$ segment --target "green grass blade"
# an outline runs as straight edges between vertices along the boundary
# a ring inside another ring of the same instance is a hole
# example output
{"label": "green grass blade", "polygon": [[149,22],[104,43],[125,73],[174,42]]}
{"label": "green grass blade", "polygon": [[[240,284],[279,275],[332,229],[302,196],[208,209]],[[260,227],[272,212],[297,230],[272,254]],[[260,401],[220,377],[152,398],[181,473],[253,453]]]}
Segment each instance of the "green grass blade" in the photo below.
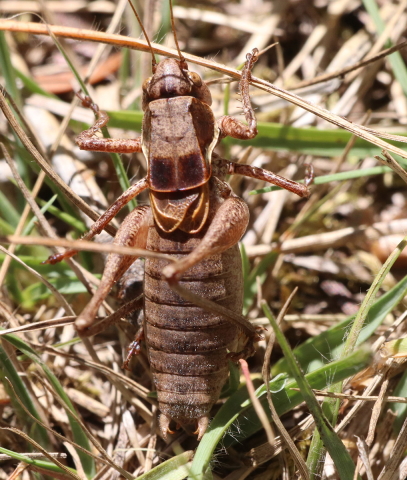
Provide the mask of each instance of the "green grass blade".
{"label": "green grass blade", "polygon": [[[375,175],[380,175],[386,173],[393,172],[389,167],[379,166],[375,167],[350,171],[342,172],[335,174],[321,176],[315,177],[313,181],[313,185],[320,185],[340,181],[345,181],[353,179]],[[248,193],[251,195],[254,195],[263,193],[267,193],[273,191],[281,190],[281,187],[273,186],[269,186],[261,189],[254,190]],[[303,181],[299,181],[299,183],[303,183]]]}
{"label": "green grass blade", "polygon": [[[252,406],[245,385],[232,395],[224,404],[211,422],[206,433],[198,446],[191,469],[190,478],[196,480],[202,480],[212,458],[215,448],[223,437],[222,446],[227,447],[238,441],[235,431],[224,436],[230,429],[234,422],[238,422],[238,426],[239,438],[246,438],[254,434],[263,428]],[[307,380],[313,389],[323,389],[332,384],[355,374],[367,366],[371,360],[371,353],[369,349],[360,349],[346,359],[332,363],[306,375]],[[279,375],[270,382],[270,388],[273,393],[273,402],[278,414],[282,415],[299,405],[303,400],[301,392],[292,389],[297,387],[297,383],[292,380],[287,382],[287,375]],[[266,389],[263,384],[255,393],[260,398],[265,411],[269,412],[266,395]]]}
{"label": "green grass blade", "polygon": [[[2,337],[28,357],[35,363],[42,368],[45,375],[57,394],[58,394],[63,401],[63,405],[68,416],[74,441],[85,449],[90,451],[91,447],[86,433],[71,414],[71,412],[76,413],[75,409],[69,398],[66,394],[64,387],[59,382],[55,375],[51,371],[34,350],[18,337],[14,335],[7,334]],[[88,477],[93,477],[96,472],[94,459],[80,450],[76,450],[80,459],[84,470]]]}
{"label": "green grass blade", "polygon": [[246,250],[243,243],[240,243],[240,250],[242,262],[243,289],[243,309],[242,311],[243,315],[246,315],[251,304],[252,304],[253,298],[251,282],[249,278],[250,272],[250,262],[248,257],[246,253]]}
{"label": "green grass blade", "polygon": [[[405,237],[394,250],[376,276],[369,290],[362,303],[344,343],[344,347],[339,356],[344,357],[351,353],[354,349],[359,340],[365,322],[378,291],[392,266],[406,245],[407,241],[407,237]],[[316,478],[322,473],[321,465],[325,456],[325,450],[323,444],[323,439],[320,431],[314,435],[309,452],[307,463]],[[322,408],[328,420],[332,425],[336,424],[340,403],[338,399],[327,398],[323,400]],[[328,390],[333,393],[341,393],[343,388],[342,381],[332,387]]]}
{"label": "green grass blade", "polygon": [[[259,134],[253,139],[249,140],[224,139],[223,141],[226,145],[238,143],[246,147],[250,145],[261,148],[268,149],[275,151],[291,151],[306,154],[328,157],[336,157],[341,155],[344,149],[351,138],[352,134],[342,129],[335,129],[323,130],[311,127],[307,128],[292,127],[270,122],[259,122],[258,125]],[[137,111],[109,111],[108,114],[110,118],[109,126],[132,130],[140,130],[142,125],[143,112]],[[366,141],[358,138],[349,153],[349,157],[364,158],[368,156],[380,155],[382,149]],[[407,145],[389,141],[389,143],[399,145],[400,148],[407,151]]]}
{"label": "green grass blade", "polygon": [[[120,156],[116,153],[110,153],[119,183],[123,191],[126,191],[130,187],[130,183],[125,169]],[[137,205],[137,200],[133,199],[128,202],[127,207],[130,212],[135,209]],[[105,128],[102,131],[105,137],[110,138],[110,136],[105,126]]]}
{"label": "green grass blade", "polygon": [[11,203],[4,193],[0,192],[0,211],[3,218],[8,224],[14,228],[16,227],[20,218],[20,214],[18,212]]}
{"label": "green grass blade", "polygon": [[148,472],[138,477],[137,476],[138,480],[181,480],[187,476],[190,470],[191,464],[191,460],[193,456],[193,451],[186,451],[162,463]]}
{"label": "green grass blade", "polygon": [[229,361],[229,376],[228,381],[223,387],[219,398],[228,398],[237,391],[240,385],[240,371],[238,366],[234,363]]}
{"label": "green grass blade", "polygon": [[142,111],[108,111],[109,119],[109,126],[116,128],[121,128],[127,130],[136,130],[140,131],[142,127],[142,122],[144,114]]}
{"label": "green grass blade", "polygon": [[[304,371],[312,371],[320,367],[324,364],[338,357],[343,349],[344,339],[354,319],[354,315],[323,332],[317,336],[310,339],[294,350],[295,355]],[[380,297],[371,307],[358,340],[358,345],[367,340],[384,320],[387,314],[391,312],[395,307],[407,294],[407,275],[390,290]],[[281,359],[272,369],[272,374],[275,375],[282,372],[286,372],[288,367],[285,359]]]}
{"label": "green grass blade", "polygon": [[43,211],[47,211],[63,222],[68,225],[73,229],[82,234],[87,231],[87,228],[85,222],[63,211],[52,205],[52,204],[58,196],[54,195],[47,203],[39,199],[38,202],[42,205],[45,210]]}
{"label": "green grass blade", "polygon": [[[27,236],[31,233],[34,228],[37,221],[38,221],[36,216],[34,216],[27,224],[24,229],[22,233],[23,236]],[[43,206],[40,210],[43,213],[47,212],[48,209],[57,198],[57,195],[55,195],[47,202],[42,202]],[[19,246],[17,246],[16,251],[20,250],[19,249]]]}
{"label": "green grass blade", "polygon": [[[116,153],[110,153],[110,156],[117,174],[119,183],[124,192],[126,190],[130,187],[130,183],[120,156]],[[88,90],[79,73],[75,68],[69,57],[58,40],[55,35],[51,35],[58,49],[63,56],[69,67],[79,84],[82,92],[86,95],[89,96]],[[128,208],[131,212],[137,205],[135,198],[128,203]],[[110,138],[108,130],[105,126],[102,130],[102,132],[105,138]]]}
{"label": "green grass blade", "polygon": [[246,251],[245,247],[243,243],[239,244],[242,261],[242,274],[244,283],[246,289],[246,283],[248,280],[250,269],[250,262],[248,257]]}
{"label": "green grass blade", "polygon": [[75,67],[69,56],[56,36],[52,32],[48,27],[48,25],[46,25],[48,29],[50,37],[51,37],[55,45],[56,46],[66,62],[69,68],[75,77],[75,78],[79,85],[81,90],[84,94],[88,96],[90,95],[85,83],[83,81],[81,76]]}
{"label": "green grass blade", "polygon": [[[62,263],[54,265],[39,264],[39,257],[31,254],[29,255],[19,255],[20,260],[26,264],[30,267],[35,269],[37,272],[47,276],[53,277],[64,276],[68,277],[71,279],[76,279],[76,277],[67,265]],[[17,269],[21,269],[25,270],[25,267],[19,263],[16,262],[11,264]],[[0,262],[5,258],[4,254],[0,253]]]}
{"label": "green grass blade", "polygon": [[351,352],[359,342],[361,331],[373,304],[376,296],[385,278],[393,265],[407,244],[407,236],[405,236],[388,258],[376,276],[366,296],[365,297],[353,323],[352,328],[347,336],[342,355],[345,356]]}
{"label": "green grass blade", "polygon": [[16,78],[14,69],[11,62],[10,55],[10,50],[7,44],[4,31],[0,31],[0,70],[4,77],[6,89],[16,103],[19,108],[22,104],[20,92],[17,86]]}
{"label": "green grass blade", "polygon": [[[0,72],[4,79],[5,84],[5,89],[15,105],[15,108],[11,106],[12,110],[16,113],[14,109],[20,110],[23,104],[21,93],[17,86],[16,76],[14,68],[12,64],[10,55],[11,51],[7,43],[4,31],[0,31]],[[20,174],[29,188],[30,186],[29,177],[26,176],[27,169],[20,155],[14,154],[14,160],[16,161]],[[22,145],[14,131],[13,131],[12,135],[20,146]]]}
{"label": "green grass blade", "polygon": [[289,371],[296,381],[299,387],[303,397],[312,415],[324,445],[332,458],[341,480],[348,480],[354,476],[355,465],[348,451],[339,437],[326,417],[309,384],[282,331],[273,316],[267,304],[263,303],[263,311],[269,320],[288,365]]}
{"label": "green grass blade", "polygon": [[15,233],[15,228],[14,228],[7,222],[0,217],[0,230],[1,234],[7,235]]}
{"label": "green grass blade", "polygon": [[42,89],[31,77],[27,76],[20,71],[19,69],[15,68],[15,74],[22,82],[25,88],[32,93],[42,95],[48,98],[59,98],[54,95]]}
{"label": "green grass blade", "polygon": [[[15,459],[28,465],[31,465],[50,472],[50,476],[52,473],[59,474],[65,474],[66,472],[56,465],[50,462],[42,460],[34,459],[27,456],[7,449],[0,446],[0,453],[7,455]],[[77,475],[77,471],[68,467],[71,472],[75,475]]]}
{"label": "green grass blade", "polygon": [[[30,310],[34,308],[38,301],[43,301],[52,296],[54,294],[41,282],[36,282],[21,291],[20,302],[22,308]],[[72,276],[62,276],[48,280],[62,295],[75,295],[81,293],[86,293],[87,291],[84,285],[76,277]]]}
{"label": "green grass blade", "polygon": [[[307,380],[313,389],[322,390],[339,381],[350,377],[369,365],[371,361],[371,352],[365,348],[361,348],[345,359],[336,361],[324,366],[317,370],[306,375]],[[303,399],[301,392],[293,389],[298,387],[295,381],[287,378],[287,375],[279,375],[270,382],[270,386],[273,393],[273,403],[279,416],[283,415],[291,410],[301,403]],[[236,432],[225,435],[222,443],[226,447],[230,446],[243,439],[252,436],[258,432],[263,428],[253,407],[251,406],[242,411],[237,420],[238,427],[234,429]],[[258,389],[264,410],[269,412],[266,394],[266,389],[264,385]]]}
{"label": "green grass blade", "polygon": [[257,278],[261,279],[260,280],[260,284],[262,285],[266,279],[269,271],[271,270],[271,268],[275,263],[279,255],[278,251],[273,251],[266,255],[265,255],[249,274],[244,284],[244,293],[243,314],[246,315],[251,305],[252,305],[254,296],[257,294]]}
{"label": "green grass blade", "polygon": [[[389,406],[397,416],[394,422],[393,427],[396,433],[398,434],[406,418],[407,414],[407,404],[399,403],[393,403]],[[405,371],[399,381],[393,393],[394,396],[407,397],[407,371]]]}
{"label": "green grass blade", "polygon": [[[395,77],[399,82],[402,88],[405,95],[407,95],[407,71],[405,63],[402,56],[400,52],[395,52],[387,57],[391,65],[394,72]],[[383,20],[382,20],[378,6],[375,0],[363,0],[363,3],[367,11],[375,24],[378,34],[382,34],[385,30],[386,26]],[[386,49],[392,46],[392,42],[388,40],[385,45]]]}
{"label": "green grass blade", "polygon": [[[290,151],[306,154],[328,157],[335,157],[340,156],[353,134],[341,129],[337,129],[323,130],[315,128],[300,128],[287,126],[280,124],[259,122],[258,125],[259,134],[252,140],[237,140],[233,139],[233,144],[240,144],[246,147],[250,145],[257,147],[266,149]],[[349,157],[364,158],[368,156],[380,155],[381,149],[366,141],[358,138],[349,153]],[[407,151],[407,144],[399,144],[400,148]],[[232,142],[232,139],[226,139],[222,142]]]}
{"label": "green grass blade", "polygon": [[[51,443],[48,433],[44,428],[37,424],[29,418],[20,406],[19,402],[15,397],[16,394],[33,416],[37,419],[41,421],[41,417],[37,410],[34,402],[27,387],[16,370],[13,364],[0,344],[0,379],[11,400],[15,412],[20,421],[20,425],[29,427],[30,436],[47,449],[51,448]],[[10,381],[13,386],[15,393],[10,389],[7,379]]]}

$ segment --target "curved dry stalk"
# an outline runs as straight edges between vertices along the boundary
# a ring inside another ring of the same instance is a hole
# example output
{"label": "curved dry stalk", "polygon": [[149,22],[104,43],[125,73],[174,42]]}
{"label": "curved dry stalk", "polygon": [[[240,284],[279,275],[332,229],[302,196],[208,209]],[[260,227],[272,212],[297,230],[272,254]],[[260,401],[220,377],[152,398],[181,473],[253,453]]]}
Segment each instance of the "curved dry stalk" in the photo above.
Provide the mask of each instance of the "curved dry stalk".
{"label": "curved dry stalk", "polygon": [[[86,477],[79,476],[67,467],[62,463],[55,457],[51,457],[45,449],[41,445],[36,442],[28,435],[24,432],[14,427],[2,427],[1,430],[6,430],[12,432],[21,437],[28,443],[38,450],[43,456],[47,458],[52,462],[56,464],[61,470],[65,472],[67,478],[72,478],[78,480],[85,480]],[[24,408],[22,401],[20,405]],[[46,428],[44,424],[41,425]],[[85,452],[88,454],[91,452]]]}
{"label": "curved dry stalk", "polygon": [[385,165],[390,167],[394,172],[400,176],[405,183],[407,183],[407,173],[390,154],[385,150],[384,150],[380,153],[382,153],[383,157],[379,156],[375,156],[376,159]]}
{"label": "curved dry stalk", "polygon": [[386,49],[377,54],[369,56],[363,60],[362,60],[351,65],[336,71],[320,75],[311,80],[306,80],[302,81],[295,85],[295,89],[303,88],[309,86],[320,83],[328,81],[338,77],[342,77],[348,73],[352,72],[379,60],[389,55],[406,47],[407,45],[407,41],[404,41],[392,47]]}
{"label": "curved dry stalk", "polygon": [[27,237],[15,235],[9,235],[7,236],[0,236],[0,243],[14,243],[24,245],[38,245],[54,247],[64,247],[76,250],[97,252],[102,253],[115,253],[123,255],[140,256],[146,258],[153,258],[167,260],[171,262],[175,262],[174,258],[169,255],[150,251],[144,249],[140,249],[110,244],[97,244],[93,242],[84,240],[72,240],[37,237]]}
{"label": "curved dry stalk", "polygon": [[[361,400],[371,402],[376,402],[380,396],[359,395],[355,395],[346,393],[342,393],[330,392],[313,389],[316,396],[328,397],[333,398],[342,399],[340,400],[356,401]],[[387,396],[383,396],[384,401],[392,403],[407,403],[407,397]],[[294,388],[291,390],[300,391],[300,388]]]}
{"label": "curved dry stalk", "polygon": [[[21,407],[25,412],[32,420],[50,433],[54,436],[61,439],[65,443],[67,443],[97,460],[108,465],[122,473],[128,479],[127,472],[116,465],[104,449],[100,445],[100,449],[98,448],[99,444],[96,439],[94,444],[101,454],[99,455],[87,450],[80,445],[59,433],[38,419],[33,415],[31,413],[20,399],[16,393],[12,384],[8,378],[7,381],[10,389],[13,390],[16,399]],[[43,456],[45,456],[62,468],[61,465],[54,457],[50,457],[48,453]],[[81,423],[77,416],[75,419]],[[44,454],[42,448],[38,449]],[[90,439],[94,438],[91,434]],[[34,445],[37,447],[38,444]],[[74,414],[71,412],[72,416]]]}
{"label": "curved dry stalk", "polygon": [[[50,346],[29,342],[30,345],[41,351],[47,352],[53,355],[72,360],[80,364],[91,368],[107,376],[110,376],[120,381],[123,386],[121,391],[127,388],[140,397],[154,404],[154,400],[148,396],[149,390],[125,375],[97,362],[71,354]],[[151,419],[151,413],[143,403],[141,409],[145,415],[148,415]]]}
{"label": "curved dry stalk", "polygon": [[57,318],[24,325],[3,330],[0,331],[0,337],[4,335],[20,332],[19,333],[29,332],[33,331],[59,327],[73,324],[77,316],[67,316],[65,317]]}
{"label": "curved dry stalk", "polygon": [[267,438],[270,446],[274,446],[276,436],[275,435],[269,420],[268,421],[267,415],[260,401],[255,394],[255,389],[250,375],[250,371],[247,363],[245,359],[240,359],[239,361],[241,368],[243,374],[246,380],[246,386],[251,400],[254,408],[259,419],[266,433]]}
{"label": "curved dry stalk", "polygon": [[[0,251],[22,265],[33,275],[47,287],[53,294],[60,305],[65,311],[67,315],[73,316],[74,312],[72,308],[65,298],[45,277],[40,274],[34,269],[30,267],[18,257],[0,245]],[[4,334],[3,330],[0,334]]]}
{"label": "curved dry stalk", "polygon": [[[18,235],[22,233],[26,221],[30,211],[30,205],[26,204],[20,218],[14,233]],[[31,193],[32,198],[36,198],[45,178],[45,174],[42,170],[38,176],[35,183]],[[0,268],[0,288],[3,284],[11,261],[11,257],[9,255],[4,261]],[[19,114],[19,109],[14,100],[11,96],[5,92],[8,100],[12,106],[15,111]],[[39,151],[42,151],[41,147],[32,131],[30,132],[35,146]],[[26,131],[30,131],[29,125],[28,125],[23,116],[19,115],[23,125],[26,129]],[[14,245],[10,245],[8,251],[12,254],[14,254],[16,246]],[[43,156],[44,152],[41,152]]]}
{"label": "curved dry stalk", "polygon": [[[342,128],[363,139],[381,148],[397,154],[407,159],[407,152],[380,139],[382,133],[371,129],[367,129],[308,101],[301,98],[293,93],[278,87],[267,81],[251,76],[251,84],[258,88],[296,105],[337,126]],[[9,20],[0,20],[0,30],[29,33],[39,35],[49,35],[49,31],[57,36],[85,41],[107,43],[120,47],[125,47],[146,52],[151,51],[146,41],[130,38],[125,36],[94,31],[90,30],[59,26],[48,26],[29,22],[25,23]],[[241,79],[241,72],[216,62],[182,52],[186,61],[223,73],[237,79]],[[155,53],[169,57],[178,58],[178,51],[155,43],[150,43]],[[398,137],[397,141],[405,142],[405,137]],[[391,137],[395,139],[396,135]]]}
{"label": "curved dry stalk", "polygon": [[[34,146],[24,131],[18,123],[6,101],[1,88],[0,91],[0,107],[11,126],[28,151],[40,167],[54,182],[64,193],[71,202],[90,217],[92,219],[96,221],[99,217],[98,213],[88,206],[86,202],[79,197],[54,171],[50,165],[45,160],[40,153]],[[107,225],[105,229],[110,234],[115,235],[116,230],[112,225]]]}
{"label": "curved dry stalk", "polygon": [[[270,388],[271,373],[270,364],[270,358],[275,339],[275,331],[273,330],[268,343],[265,355],[265,357],[262,369],[262,376],[266,386],[267,392],[267,398],[272,418],[282,438],[291,454],[296,465],[303,480],[309,479],[309,474],[307,466],[296,446],[279,417],[273,403]],[[298,290],[297,286],[287,299],[278,316],[276,322],[280,325],[291,304],[294,297]],[[265,300],[261,299],[260,304],[266,304]]]}

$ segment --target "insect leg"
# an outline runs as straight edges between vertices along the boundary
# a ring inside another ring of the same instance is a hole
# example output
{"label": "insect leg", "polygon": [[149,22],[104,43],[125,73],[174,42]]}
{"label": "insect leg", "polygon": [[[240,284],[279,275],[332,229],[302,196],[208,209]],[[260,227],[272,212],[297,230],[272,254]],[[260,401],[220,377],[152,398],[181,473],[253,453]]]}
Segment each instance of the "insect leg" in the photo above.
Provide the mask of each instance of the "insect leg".
{"label": "insect leg", "polygon": [[205,299],[185,288],[178,282],[184,272],[207,257],[225,251],[235,245],[245,232],[249,218],[248,207],[244,201],[231,192],[230,187],[225,182],[213,177],[213,192],[217,199],[224,199],[214,214],[207,231],[196,248],[183,259],[166,266],[162,272],[173,290],[186,300],[206,310],[223,316],[237,325],[252,342],[258,341],[260,337],[255,327],[243,316],[217,303],[206,298]]}
{"label": "insect leg", "polygon": [[[144,190],[148,188],[147,180],[144,178],[132,186],[121,195],[99,218],[91,227],[89,231],[82,238],[82,240],[89,240],[102,231],[105,227],[127,203],[138,195]],[[63,260],[71,257],[78,253],[76,250],[68,250],[68,251],[50,256],[44,263],[49,264],[55,264]]]}
{"label": "insect leg", "polygon": [[[203,299],[189,290],[180,285],[178,281],[184,272],[207,257],[225,251],[235,245],[240,239],[246,230],[249,218],[249,214],[248,207],[244,201],[232,193],[229,188],[224,188],[225,201],[218,208],[206,232],[198,246],[188,255],[183,259],[166,266],[163,270],[163,274],[170,284],[171,288],[188,301],[202,308],[223,316],[240,327],[247,337],[252,342],[258,341],[259,337],[256,328],[243,316],[226,308],[219,304],[208,299]],[[218,181],[221,190],[223,185],[228,186],[223,182]]]}
{"label": "insect leg", "polygon": [[129,370],[129,366],[131,359],[135,356],[139,355],[141,351],[141,347],[140,344],[143,339],[144,341],[144,328],[140,327],[137,332],[134,339],[130,344],[128,348],[127,355],[127,356],[122,366],[122,369]]}
{"label": "insect leg", "polygon": [[246,61],[239,84],[239,93],[240,93],[243,105],[243,110],[248,126],[230,116],[224,116],[219,119],[218,124],[221,139],[227,136],[239,139],[253,139],[257,134],[257,122],[253,108],[251,104],[249,93],[249,88],[251,76],[251,70],[258,57],[258,49],[255,48],[251,53],[247,54]]}
{"label": "insect leg", "polygon": [[139,295],[139,296],[123,305],[111,314],[99,321],[94,323],[92,326],[87,328],[85,332],[82,333],[83,336],[93,336],[105,331],[108,327],[118,323],[124,318],[138,310],[142,310],[144,303],[144,299],[143,295]]}
{"label": "insect leg", "polygon": [[306,175],[304,181],[304,185],[276,174],[267,170],[249,165],[235,163],[222,158],[216,157],[212,161],[213,173],[217,176],[218,169],[221,177],[226,173],[230,175],[240,175],[257,179],[262,180],[290,191],[302,197],[307,197],[310,195],[310,191],[308,187],[313,180],[314,176],[314,172],[311,165],[307,165]]}
{"label": "insect leg", "polygon": [[[99,308],[113,286],[135,260],[138,257],[129,255],[120,255],[111,253],[108,257],[101,282],[95,294],[89,303],[83,311],[78,317],[75,323],[76,328],[79,333],[83,332],[92,325]],[[124,220],[117,233],[113,243],[116,245],[128,246],[138,248],[145,248],[147,239],[148,228],[151,216],[151,211],[149,206],[140,206],[133,210]]]}
{"label": "insect leg", "polygon": [[187,256],[183,259],[166,266],[163,270],[164,276],[170,281],[177,281],[185,271],[205,258],[211,255],[222,252],[230,248],[238,242],[246,230],[249,218],[249,212],[246,203],[241,199],[232,193],[221,205],[217,211],[206,233],[197,247]]}
{"label": "insect leg", "polygon": [[133,139],[121,139],[101,138],[95,137],[95,134],[108,124],[109,118],[106,112],[100,111],[98,105],[92,102],[90,97],[78,94],[83,106],[91,109],[96,116],[96,121],[94,125],[77,136],[75,140],[80,149],[85,150],[122,153],[128,153],[141,152],[141,138]]}

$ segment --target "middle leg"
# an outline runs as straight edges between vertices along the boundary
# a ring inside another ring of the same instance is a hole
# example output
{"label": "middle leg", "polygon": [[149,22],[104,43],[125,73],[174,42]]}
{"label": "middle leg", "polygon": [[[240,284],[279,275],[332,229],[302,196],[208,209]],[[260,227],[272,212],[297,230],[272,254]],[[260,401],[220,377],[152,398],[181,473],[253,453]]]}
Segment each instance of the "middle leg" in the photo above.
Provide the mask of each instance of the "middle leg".
{"label": "middle leg", "polygon": [[265,181],[294,193],[301,197],[309,197],[310,193],[309,186],[312,182],[314,178],[314,171],[312,165],[307,164],[307,168],[305,177],[304,184],[291,180],[264,169],[244,164],[240,164],[215,156],[213,157],[212,164],[213,174],[222,180],[227,175],[240,175]]}
{"label": "middle leg", "polygon": [[[146,178],[143,178],[124,192],[98,219],[91,227],[89,231],[82,237],[82,240],[90,240],[96,235],[102,232],[105,227],[116,215],[122,208],[143,191],[148,188],[148,184]],[[68,251],[50,256],[44,263],[49,264],[55,264],[65,259],[70,258],[78,253],[76,250],[68,250]]]}

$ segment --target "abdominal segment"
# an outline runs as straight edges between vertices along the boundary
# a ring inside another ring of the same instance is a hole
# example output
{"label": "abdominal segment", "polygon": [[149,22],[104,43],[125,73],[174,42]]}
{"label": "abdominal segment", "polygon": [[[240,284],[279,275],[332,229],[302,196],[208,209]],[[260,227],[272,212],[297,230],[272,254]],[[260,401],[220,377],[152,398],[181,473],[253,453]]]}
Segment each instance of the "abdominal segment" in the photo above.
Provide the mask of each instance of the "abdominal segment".
{"label": "abdominal segment", "polygon": [[[228,377],[228,352],[237,352],[239,333],[238,327],[222,316],[207,311],[186,301],[171,289],[166,280],[162,278],[162,271],[167,262],[163,260],[147,259],[145,266],[145,317],[144,330],[150,364],[157,393],[160,411],[166,418],[166,427],[171,418],[181,425],[196,423],[201,431],[200,426],[207,423],[212,406],[218,399],[222,388]],[[242,282],[240,254],[237,245],[224,252],[211,256],[186,271],[180,282],[181,286],[204,298],[214,301],[231,310],[240,314],[242,307]],[[178,259],[182,259],[195,248],[204,232],[193,236],[182,232],[173,232],[171,236],[151,227],[148,238],[148,249],[173,254]]]}

